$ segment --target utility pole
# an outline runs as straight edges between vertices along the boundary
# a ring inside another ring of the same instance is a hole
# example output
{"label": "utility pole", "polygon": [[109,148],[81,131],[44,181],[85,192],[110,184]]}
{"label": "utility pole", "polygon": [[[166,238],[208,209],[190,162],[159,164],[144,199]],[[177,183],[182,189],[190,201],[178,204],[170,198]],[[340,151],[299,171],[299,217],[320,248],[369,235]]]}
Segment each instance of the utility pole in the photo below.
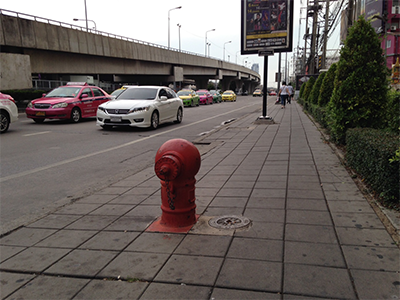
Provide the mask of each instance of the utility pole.
{"label": "utility pole", "polygon": [[314,0],[313,13],[313,29],[312,34],[311,51],[310,58],[311,56],[310,67],[310,74],[314,74],[315,72],[315,58],[316,42],[316,38],[318,22],[318,0]]}
{"label": "utility pole", "polygon": [[306,74],[306,70],[307,54],[307,47],[308,31],[309,31],[308,26],[308,14],[309,0],[307,0],[306,15],[306,23],[305,38],[305,42],[303,58],[303,66],[304,70],[303,74]]}
{"label": "utility pole", "polygon": [[354,6],[353,4],[354,0],[349,0],[348,7],[348,27],[347,31],[352,26],[353,22],[353,10]]}
{"label": "utility pole", "polygon": [[325,18],[324,35],[323,48],[322,59],[321,68],[324,69],[326,68],[326,56],[327,44],[327,40],[329,21],[329,12],[330,0],[326,0],[326,7]]}

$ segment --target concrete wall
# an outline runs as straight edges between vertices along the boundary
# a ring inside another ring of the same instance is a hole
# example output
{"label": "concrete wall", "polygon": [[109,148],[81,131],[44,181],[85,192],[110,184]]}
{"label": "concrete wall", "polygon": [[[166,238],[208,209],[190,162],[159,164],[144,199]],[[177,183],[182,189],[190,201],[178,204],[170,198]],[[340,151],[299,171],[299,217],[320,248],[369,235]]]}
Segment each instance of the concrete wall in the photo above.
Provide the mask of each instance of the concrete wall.
{"label": "concrete wall", "polygon": [[32,88],[31,71],[30,63],[30,59],[29,55],[14,54],[6,53],[0,53],[0,91],[8,90],[13,89],[25,89]]}

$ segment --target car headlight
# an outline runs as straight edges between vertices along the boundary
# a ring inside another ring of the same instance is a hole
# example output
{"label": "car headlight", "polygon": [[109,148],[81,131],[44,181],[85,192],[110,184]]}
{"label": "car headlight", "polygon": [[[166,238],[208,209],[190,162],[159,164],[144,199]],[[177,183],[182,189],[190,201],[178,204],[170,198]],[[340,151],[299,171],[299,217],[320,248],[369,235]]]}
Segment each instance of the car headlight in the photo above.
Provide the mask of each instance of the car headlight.
{"label": "car headlight", "polygon": [[63,108],[68,106],[68,103],[64,102],[60,103],[59,103],[52,106],[52,108]]}
{"label": "car headlight", "polygon": [[26,106],[29,108],[32,108],[33,106],[32,102],[28,102],[30,103]]}
{"label": "car headlight", "polygon": [[139,107],[130,109],[128,113],[132,113],[141,112],[149,111],[150,107],[151,106],[146,106],[144,107]]}
{"label": "car headlight", "polygon": [[104,108],[100,106],[98,106],[98,110],[100,110],[104,112],[106,111],[105,108]]}

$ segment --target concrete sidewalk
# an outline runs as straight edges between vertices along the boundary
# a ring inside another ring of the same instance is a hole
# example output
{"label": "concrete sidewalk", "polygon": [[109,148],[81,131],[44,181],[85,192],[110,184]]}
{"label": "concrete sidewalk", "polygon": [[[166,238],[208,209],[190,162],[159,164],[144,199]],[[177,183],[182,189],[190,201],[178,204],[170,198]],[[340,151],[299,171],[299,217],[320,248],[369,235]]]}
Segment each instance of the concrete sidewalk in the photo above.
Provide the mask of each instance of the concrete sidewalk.
{"label": "concrete sidewalk", "polygon": [[[270,104],[267,114],[273,117],[275,124],[254,124],[260,112],[256,112],[219,129],[198,141],[198,147],[202,155],[201,169],[196,177],[196,202],[199,221],[188,234],[180,234],[149,232],[144,231],[161,213],[160,183],[154,172],[153,166],[61,209],[0,239],[0,279],[2,299],[399,299],[399,249],[336,155],[297,103],[293,102],[284,109]],[[207,222],[211,218],[226,215],[243,216],[251,220],[250,227],[235,230],[227,229],[210,229]]]}

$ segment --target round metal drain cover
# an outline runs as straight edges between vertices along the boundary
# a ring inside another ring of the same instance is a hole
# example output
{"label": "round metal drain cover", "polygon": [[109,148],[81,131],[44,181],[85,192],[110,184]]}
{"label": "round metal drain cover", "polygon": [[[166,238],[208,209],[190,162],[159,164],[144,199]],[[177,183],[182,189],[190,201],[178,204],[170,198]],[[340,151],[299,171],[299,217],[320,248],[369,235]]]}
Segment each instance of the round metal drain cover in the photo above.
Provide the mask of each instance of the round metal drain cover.
{"label": "round metal drain cover", "polygon": [[219,229],[236,229],[245,227],[249,226],[251,220],[247,218],[242,216],[227,215],[225,216],[215,217],[209,220],[209,222],[208,222],[210,226]]}

